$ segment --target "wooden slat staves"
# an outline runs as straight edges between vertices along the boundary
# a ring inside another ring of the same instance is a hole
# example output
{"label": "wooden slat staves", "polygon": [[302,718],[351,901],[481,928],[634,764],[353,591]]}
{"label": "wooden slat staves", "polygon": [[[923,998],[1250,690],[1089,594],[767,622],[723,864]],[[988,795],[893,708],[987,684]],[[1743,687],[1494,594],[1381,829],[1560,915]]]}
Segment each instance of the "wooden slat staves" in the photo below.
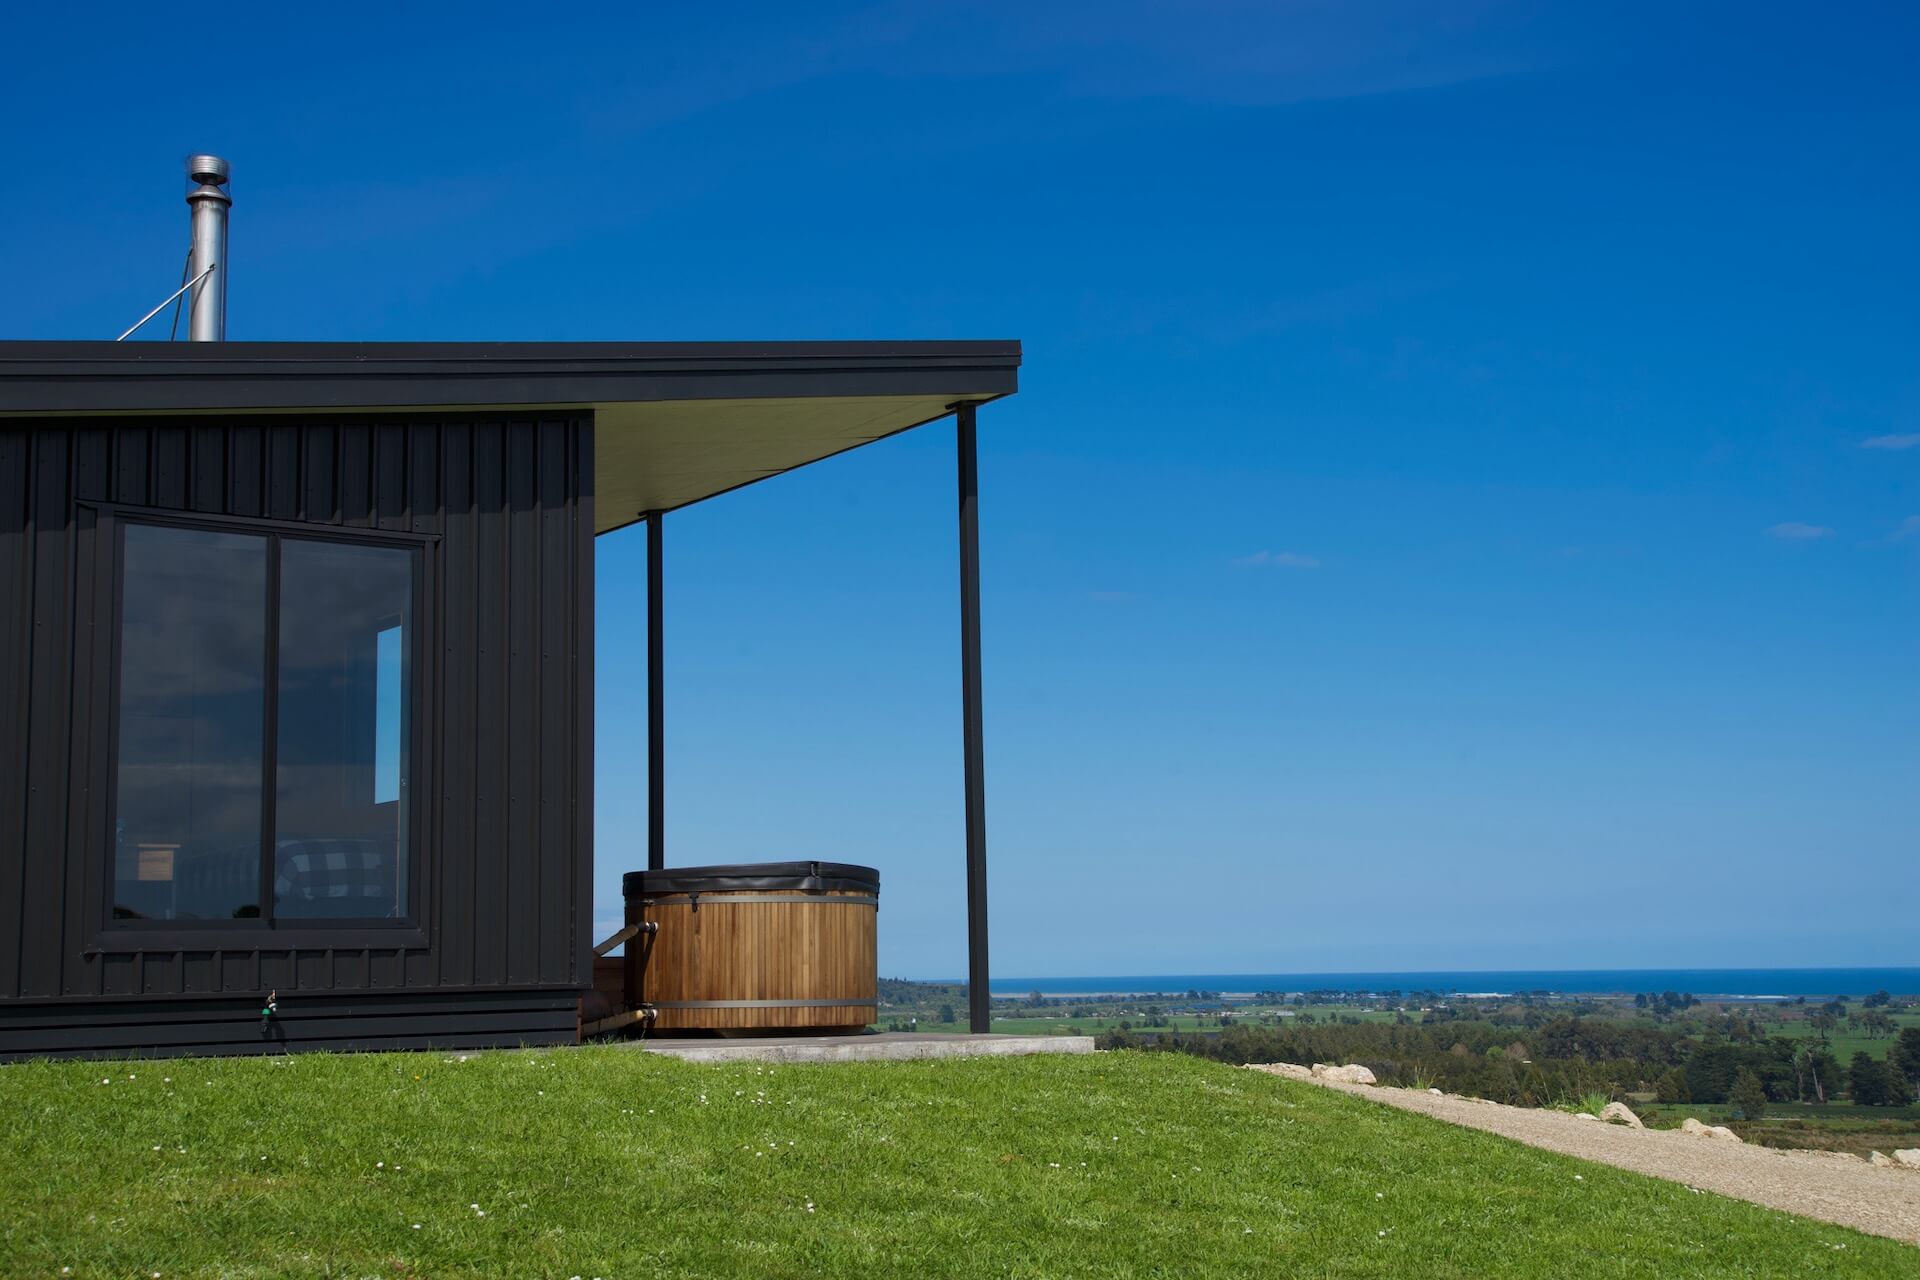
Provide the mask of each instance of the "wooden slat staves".
{"label": "wooden slat staves", "polygon": [[[698,910],[683,899],[643,905],[637,899],[629,903],[629,923],[653,922],[659,929],[643,947],[633,947],[628,998],[658,1007],[654,1029],[785,1029],[850,1030],[867,1026],[875,1017],[877,988],[877,909],[869,892],[831,891],[777,902],[728,900],[764,894],[700,893]],[[694,1008],[662,1007],[686,1001],[808,1001],[798,1006]]]}

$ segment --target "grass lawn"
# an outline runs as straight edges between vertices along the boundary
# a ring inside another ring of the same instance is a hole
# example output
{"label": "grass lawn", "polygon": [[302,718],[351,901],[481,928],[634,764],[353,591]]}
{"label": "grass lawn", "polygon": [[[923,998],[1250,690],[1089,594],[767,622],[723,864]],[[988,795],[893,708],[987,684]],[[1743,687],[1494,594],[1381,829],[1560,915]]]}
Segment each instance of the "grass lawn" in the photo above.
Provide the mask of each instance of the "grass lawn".
{"label": "grass lawn", "polygon": [[92,1276],[793,1276],[1161,1276],[1466,1277],[1920,1275],[1920,1250],[1506,1142],[1306,1085],[1167,1053],[787,1067],[697,1066],[612,1047],[560,1051],[34,1064],[0,1067],[0,1274]]}

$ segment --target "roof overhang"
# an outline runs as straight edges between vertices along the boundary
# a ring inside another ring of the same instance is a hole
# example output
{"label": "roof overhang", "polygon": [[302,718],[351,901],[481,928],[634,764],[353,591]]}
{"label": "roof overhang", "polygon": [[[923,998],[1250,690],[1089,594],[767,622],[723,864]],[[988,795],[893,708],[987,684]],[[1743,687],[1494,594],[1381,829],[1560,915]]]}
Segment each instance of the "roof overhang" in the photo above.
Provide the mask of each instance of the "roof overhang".
{"label": "roof overhang", "polygon": [[939,418],[959,403],[992,400],[1016,391],[1021,346],[1013,341],[820,343],[242,343],[0,342],[0,417],[305,414],[594,411],[595,419],[595,505],[597,532],[625,526],[649,510],[672,510]]}

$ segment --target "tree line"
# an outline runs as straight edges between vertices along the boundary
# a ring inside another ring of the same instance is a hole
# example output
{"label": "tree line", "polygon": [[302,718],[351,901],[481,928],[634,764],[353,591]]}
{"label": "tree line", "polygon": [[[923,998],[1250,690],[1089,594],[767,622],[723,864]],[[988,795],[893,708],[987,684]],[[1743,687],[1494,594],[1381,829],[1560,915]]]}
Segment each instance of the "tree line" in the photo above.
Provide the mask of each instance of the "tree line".
{"label": "tree line", "polygon": [[1561,1016],[1530,1029],[1462,1019],[1433,1024],[1329,1024],[1270,1026],[1235,1025],[1217,1032],[1144,1034],[1129,1030],[1102,1034],[1099,1047],[1183,1052],[1225,1062],[1357,1062],[1370,1068],[1382,1083],[1444,1090],[1524,1106],[1540,1106],[1592,1092],[1653,1092],[1661,1102],[1734,1103],[1753,1119],[1769,1104],[1849,1100],[1866,1107],[1911,1104],[1920,1085],[1920,1027],[1901,1030],[1884,1062],[1862,1051],[1844,1066],[1821,1041],[1778,1036],[1735,1039],[1715,1032],[1698,1039],[1683,1029],[1610,1019]]}

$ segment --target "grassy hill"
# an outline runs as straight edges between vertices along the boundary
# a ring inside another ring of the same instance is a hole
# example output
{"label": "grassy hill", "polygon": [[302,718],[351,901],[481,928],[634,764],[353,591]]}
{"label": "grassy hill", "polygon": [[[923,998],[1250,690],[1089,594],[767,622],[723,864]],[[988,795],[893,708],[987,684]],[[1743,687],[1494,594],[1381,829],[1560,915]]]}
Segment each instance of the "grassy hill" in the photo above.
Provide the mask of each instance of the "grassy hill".
{"label": "grassy hill", "polygon": [[1301,1084],[1175,1055],[1136,1054],[803,1067],[699,1067],[613,1047],[572,1051],[41,1064],[0,1067],[0,1274],[96,1276],[691,1276],[696,1275],[1521,1277],[1795,1275],[1916,1276],[1920,1250],[1520,1146]]}

